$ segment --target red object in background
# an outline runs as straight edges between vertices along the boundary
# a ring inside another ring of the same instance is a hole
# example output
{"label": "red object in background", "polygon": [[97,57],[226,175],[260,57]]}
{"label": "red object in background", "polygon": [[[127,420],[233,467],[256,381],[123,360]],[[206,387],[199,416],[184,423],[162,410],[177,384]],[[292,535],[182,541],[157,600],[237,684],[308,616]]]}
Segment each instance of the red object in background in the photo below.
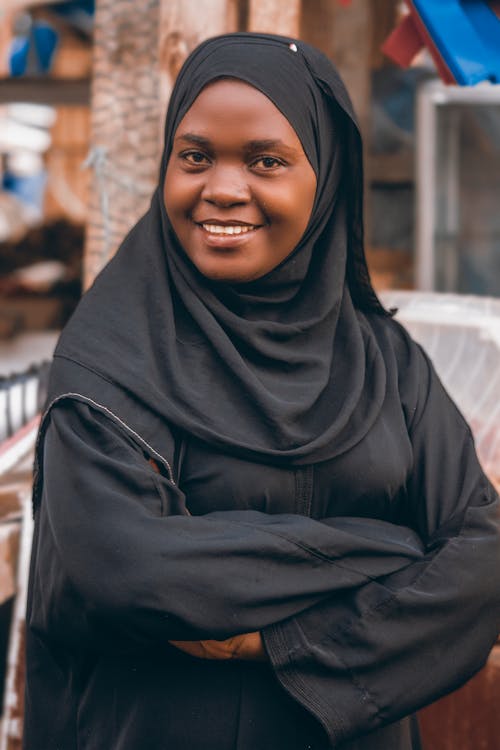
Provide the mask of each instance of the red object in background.
{"label": "red object in background", "polygon": [[461,688],[420,711],[419,719],[424,750],[499,750],[498,709],[498,697],[500,693],[500,645],[495,645],[485,667]]}
{"label": "red object in background", "polygon": [[381,47],[383,53],[401,67],[408,68],[416,54],[425,47],[429,49],[442,80],[449,85],[456,81],[443,60],[437,48],[420,18],[413,6],[409,2],[409,12],[389,36]]}
{"label": "red object in background", "polygon": [[499,19],[500,17],[500,0],[489,0],[489,5],[492,11],[496,14]]}
{"label": "red object in background", "polygon": [[402,67],[408,67],[417,53],[423,48],[424,42],[412,16],[409,12],[386,39],[381,48],[383,53],[395,62]]}

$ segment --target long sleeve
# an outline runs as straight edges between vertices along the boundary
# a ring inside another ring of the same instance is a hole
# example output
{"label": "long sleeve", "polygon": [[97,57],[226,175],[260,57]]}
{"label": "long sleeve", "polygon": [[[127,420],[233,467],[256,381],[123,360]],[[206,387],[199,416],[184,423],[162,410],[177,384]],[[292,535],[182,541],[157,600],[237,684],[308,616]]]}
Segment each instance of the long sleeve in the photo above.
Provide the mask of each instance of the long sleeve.
{"label": "long sleeve", "polygon": [[223,511],[195,517],[186,515],[186,498],[168,479],[154,472],[140,449],[109,419],[81,403],[66,403],[53,408],[45,435],[43,458],[43,492],[37,513],[32,574],[30,627],[43,635],[80,644],[106,637],[107,647],[179,638],[222,638],[259,629],[304,610],[328,594],[354,588],[399,569],[422,557],[423,551],[418,535],[406,528],[371,519],[331,519],[327,525],[299,515],[270,515],[253,511]]}
{"label": "long sleeve", "polygon": [[470,430],[442,387],[426,357],[418,349],[414,366],[419,367],[420,395],[412,414],[409,430],[413,452],[413,466],[406,488],[406,522],[417,530],[426,544],[426,556],[400,571],[340,596],[331,595],[301,614],[265,629],[265,643],[279,679],[288,692],[320,720],[334,745],[397,720],[459,686],[483,665],[500,629],[500,547],[498,515],[499,498],[478,464]]}

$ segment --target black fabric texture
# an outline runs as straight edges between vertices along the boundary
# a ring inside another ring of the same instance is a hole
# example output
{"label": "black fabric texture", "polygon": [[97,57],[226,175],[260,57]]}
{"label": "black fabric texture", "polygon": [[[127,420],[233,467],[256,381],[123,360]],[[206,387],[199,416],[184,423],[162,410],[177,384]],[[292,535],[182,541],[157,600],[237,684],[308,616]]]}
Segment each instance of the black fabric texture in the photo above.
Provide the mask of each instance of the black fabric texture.
{"label": "black fabric texture", "polygon": [[[378,318],[374,327],[388,371],[389,394],[377,424],[355,449],[313,467],[276,467],[235,458],[194,439],[186,440],[175,483],[153,470],[136,435],[108,413],[72,395],[55,404],[47,418],[28,608],[25,747],[73,750],[132,750],[194,747],[204,750],[248,750],[257,737],[259,750],[294,750],[338,748],[345,750],[416,750],[418,745],[404,716],[459,685],[483,664],[500,626],[498,499],[479,467],[469,429],[449,399],[424,356],[392,320]],[[272,665],[204,664],[167,646],[169,637],[221,637],[261,627]],[[309,482],[312,519],[294,514]],[[405,373],[415,368],[420,373],[416,392]]]}
{"label": "black fabric texture", "polygon": [[[191,55],[179,74],[170,100],[159,185],[147,215],[130,233],[117,254],[86,295],[60,341],[55,355],[76,361],[132,393],[171,424],[229,452],[269,462],[303,464],[324,460],[351,448],[370,430],[381,408],[385,390],[385,368],[374,337],[357,314],[346,278],[346,260],[366,270],[359,234],[362,189],[361,144],[348,96],[331,63],[318,51],[300,42],[297,53],[290,49],[289,40],[275,36],[237,34],[208,40]],[[250,283],[235,285],[211,283],[196,270],[175,238],[163,202],[162,186],[175,128],[202,89],[212,81],[228,76],[248,82],[264,93],[290,121],[317,176],[317,191],[311,219],[301,242],[280,265],[264,277]]]}

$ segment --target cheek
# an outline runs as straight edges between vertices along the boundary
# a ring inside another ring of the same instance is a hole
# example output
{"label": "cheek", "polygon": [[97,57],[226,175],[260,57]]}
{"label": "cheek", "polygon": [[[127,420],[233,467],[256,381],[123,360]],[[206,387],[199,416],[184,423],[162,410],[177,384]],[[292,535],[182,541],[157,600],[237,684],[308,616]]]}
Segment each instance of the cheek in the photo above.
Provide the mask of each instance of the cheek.
{"label": "cheek", "polygon": [[195,192],[193,188],[192,181],[185,180],[185,175],[177,173],[174,169],[167,168],[163,192],[163,197],[168,216],[172,220],[179,218],[189,210],[194,200]]}
{"label": "cheek", "polygon": [[279,231],[284,232],[298,242],[307,227],[312,211],[315,198],[317,180],[312,170],[299,170],[291,180],[276,188],[267,197],[268,199],[265,203],[269,217]]}

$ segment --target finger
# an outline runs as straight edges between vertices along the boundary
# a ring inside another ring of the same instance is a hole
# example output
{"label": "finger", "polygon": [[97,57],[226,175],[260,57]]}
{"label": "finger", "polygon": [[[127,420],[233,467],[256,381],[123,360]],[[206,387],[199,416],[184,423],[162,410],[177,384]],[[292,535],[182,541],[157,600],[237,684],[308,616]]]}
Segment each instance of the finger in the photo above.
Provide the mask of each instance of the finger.
{"label": "finger", "polygon": [[169,643],[178,649],[192,656],[200,658],[204,658],[205,654],[204,649],[201,642],[193,641],[169,641]]}

